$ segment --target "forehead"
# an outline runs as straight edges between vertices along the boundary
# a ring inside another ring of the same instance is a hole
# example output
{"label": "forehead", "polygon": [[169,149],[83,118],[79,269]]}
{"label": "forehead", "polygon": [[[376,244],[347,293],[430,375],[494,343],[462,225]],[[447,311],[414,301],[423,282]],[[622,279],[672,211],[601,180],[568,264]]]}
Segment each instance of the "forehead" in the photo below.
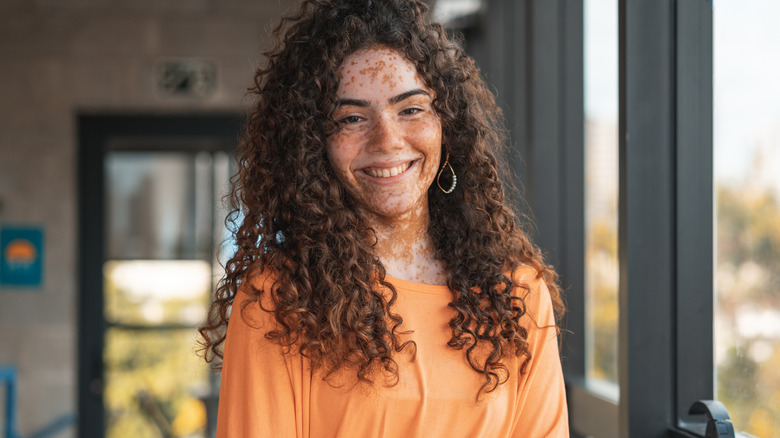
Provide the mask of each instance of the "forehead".
{"label": "forehead", "polygon": [[428,89],[418,74],[414,64],[398,51],[384,47],[371,47],[359,50],[347,56],[337,70],[339,77],[339,88],[337,93],[340,97],[357,93],[362,95],[369,94],[403,92],[417,88]]}

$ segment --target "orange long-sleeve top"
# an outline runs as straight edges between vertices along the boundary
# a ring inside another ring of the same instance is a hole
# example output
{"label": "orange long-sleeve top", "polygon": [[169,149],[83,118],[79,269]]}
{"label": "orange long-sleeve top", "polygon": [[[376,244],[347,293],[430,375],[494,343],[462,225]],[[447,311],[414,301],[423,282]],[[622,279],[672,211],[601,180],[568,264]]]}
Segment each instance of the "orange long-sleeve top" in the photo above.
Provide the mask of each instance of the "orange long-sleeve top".
{"label": "orange long-sleeve top", "polygon": [[[412,331],[400,340],[412,339],[417,344],[416,353],[404,350],[394,356],[399,368],[399,380],[395,386],[386,386],[379,378],[373,385],[355,382],[354,372],[338,374],[325,382],[319,372],[311,370],[306,359],[295,351],[285,353],[282,347],[263,336],[276,325],[274,317],[254,303],[241,312],[241,303],[251,298],[242,290],[236,296],[233,315],[229,320],[222,369],[217,431],[218,438],[247,438],[264,437],[285,438],[376,437],[387,438],[446,437],[451,438],[568,437],[568,418],[553,310],[547,287],[531,267],[521,267],[513,273],[514,279],[529,286],[529,291],[518,288],[517,294],[524,298],[528,310],[520,322],[528,331],[528,346],[532,356],[524,373],[520,372],[520,357],[503,361],[510,370],[509,380],[496,390],[476,400],[477,391],[485,380],[466,363],[465,352],[446,346],[452,334],[448,324],[455,311],[447,306],[452,296],[447,286],[426,285],[387,277],[399,295],[393,311],[403,317],[401,331]],[[262,275],[254,283],[267,289],[273,281]]]}

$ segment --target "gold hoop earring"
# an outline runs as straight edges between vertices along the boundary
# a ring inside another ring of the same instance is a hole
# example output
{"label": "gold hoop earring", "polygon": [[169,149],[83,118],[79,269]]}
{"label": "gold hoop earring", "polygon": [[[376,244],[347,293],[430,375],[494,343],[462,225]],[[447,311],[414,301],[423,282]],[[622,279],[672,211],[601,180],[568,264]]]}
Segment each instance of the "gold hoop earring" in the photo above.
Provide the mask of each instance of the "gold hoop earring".
{"label": "gold hoop earring", "polygon": [[[445,161],[436,179],[438,187],[446,194],[449,194],[453,192],[457,184],[457,177],[454,170],[449,162],[449,152],[450,151],[446,150],[446,156]],[[446,167],[448,167],[448,165],[452,175],[452,183],[449,189],[444,189],[440,182],[440,178]]]}

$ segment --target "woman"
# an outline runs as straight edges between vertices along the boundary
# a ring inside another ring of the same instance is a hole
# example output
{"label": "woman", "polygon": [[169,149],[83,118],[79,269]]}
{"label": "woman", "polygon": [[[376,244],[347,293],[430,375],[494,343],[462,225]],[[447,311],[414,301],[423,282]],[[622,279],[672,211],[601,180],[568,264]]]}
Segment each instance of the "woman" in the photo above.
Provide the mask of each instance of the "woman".
{"label": "woman", "polygon": [[278,41],[255,76],[256,101],[240,149],[231,197],[238,250],[228,262],[206,325],[201,329],[208,360],[221,359],[222,377],[218,426],[219,437],[567,437],[567,416],[554,313],[563,311],[555,274],[516,223],[498,180],[496,155],[504,143],[499,110],[472,61],[427,15],[426,5],[418,0],[305,0],[296,15],[282,19],[274,34]]}

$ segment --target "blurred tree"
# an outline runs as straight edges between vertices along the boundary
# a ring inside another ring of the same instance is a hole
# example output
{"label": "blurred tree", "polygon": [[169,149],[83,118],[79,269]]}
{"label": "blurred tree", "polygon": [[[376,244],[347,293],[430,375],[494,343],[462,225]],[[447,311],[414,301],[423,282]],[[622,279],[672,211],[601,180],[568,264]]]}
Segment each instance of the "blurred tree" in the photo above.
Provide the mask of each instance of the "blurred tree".
{"label": "blurred tree", "polygon": [[780,315],[780,206],[776,194],[767,189],[728,186],[717,186],[717,312],[724,328],[717,341],[726,355],[719,359],[717,371],[717,396],[728,408],[736,427],[759,437],[770,438],[780,429],[780,377],[777,372],[780,367],[780,334],[776,327],[780,322],[767,326],[761,323],[763,315]]}

